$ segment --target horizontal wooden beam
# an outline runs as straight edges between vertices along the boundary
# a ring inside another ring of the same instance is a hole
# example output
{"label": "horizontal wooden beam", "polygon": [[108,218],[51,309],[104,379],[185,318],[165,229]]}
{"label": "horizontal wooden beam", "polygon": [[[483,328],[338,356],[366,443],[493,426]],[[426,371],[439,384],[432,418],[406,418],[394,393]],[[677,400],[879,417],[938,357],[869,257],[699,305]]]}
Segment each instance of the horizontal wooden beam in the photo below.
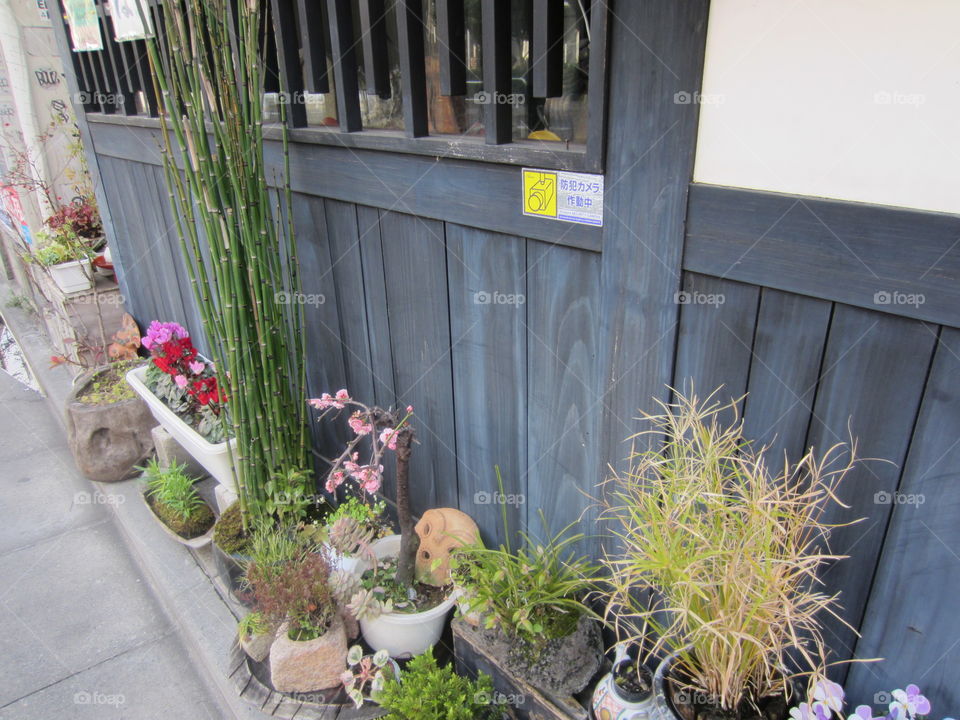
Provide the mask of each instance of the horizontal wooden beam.
{"label": "horizontal wooden beam", "polygon": [[[599,253],[602,245],[602,228],[561,222],[522,215],[521,198],[521,168],[512,165],[451,159],[387,151],[351,148],[338,145],[297,143],[291,154],[291,186],[296,192],[369,206],[547,242]],[[154,119],[126,118],[124,123],[111,116],[107,122],[89,122],[96,154],[151,164],[161,164],[162,137]],[[268,129],[265,146],[268,178],[282,176],[281,145],[278,129]],[[291,141],[296,142],[298,135],[312,130],[290,130]]]}
{"label": "horizontal wooden beam", "polygon": [[960,215],[700,184],[690,185],[683,269],[960,328]]}

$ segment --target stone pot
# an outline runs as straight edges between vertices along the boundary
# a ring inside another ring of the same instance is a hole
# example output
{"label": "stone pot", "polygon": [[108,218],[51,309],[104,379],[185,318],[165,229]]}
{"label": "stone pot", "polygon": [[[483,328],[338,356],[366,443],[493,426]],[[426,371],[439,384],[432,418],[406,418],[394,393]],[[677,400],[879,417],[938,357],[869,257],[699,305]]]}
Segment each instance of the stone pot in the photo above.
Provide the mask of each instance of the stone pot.
{"label": "stone pot", "polygon": [[143,463],[153,450],[151,431],[157,423],[146,404],[141,398],[137,397],[106,405],[94,405],[80,402],[77,398],[106,367],[100,367],[82,376],[75,385],[66,403],[65,414],[69,446],[79,469],[90,480],[102,482],[114,482],[124,480],[135,474],[135,466]]}
{"label": "stone pot", "polygon": [[238,634],[238,640],[241,647],[248,656],[255,662],[261,662],[266,659],[277,636],[277,629],[275,626],[272,631],[253,635],[244,635]]}
{"label": "stone pot", "polygon": [[276,691],[283,692],[311,692],[338,686],[341,682],[340,676],[346,668],[347,643],[342,619],[336,612],[327,632],[315,639],[307,641],[293,641],[288,637],[289,624],[285,622],[278,629],[276,638],[270,649],[271,681]]}

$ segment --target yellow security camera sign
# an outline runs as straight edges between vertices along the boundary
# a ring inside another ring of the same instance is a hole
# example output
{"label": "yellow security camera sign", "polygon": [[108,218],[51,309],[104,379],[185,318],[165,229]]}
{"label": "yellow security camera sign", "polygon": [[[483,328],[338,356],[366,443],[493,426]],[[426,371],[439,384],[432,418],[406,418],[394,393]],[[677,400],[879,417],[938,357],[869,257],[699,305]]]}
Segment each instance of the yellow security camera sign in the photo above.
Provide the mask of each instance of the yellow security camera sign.
{"label": "yellow security camera sign", "polygon": [[603,226],[603,209],[604,179],[603,175],[523,168],[522,172],[523,184],[523,215],[544,217],[562,221],[599,226]]}

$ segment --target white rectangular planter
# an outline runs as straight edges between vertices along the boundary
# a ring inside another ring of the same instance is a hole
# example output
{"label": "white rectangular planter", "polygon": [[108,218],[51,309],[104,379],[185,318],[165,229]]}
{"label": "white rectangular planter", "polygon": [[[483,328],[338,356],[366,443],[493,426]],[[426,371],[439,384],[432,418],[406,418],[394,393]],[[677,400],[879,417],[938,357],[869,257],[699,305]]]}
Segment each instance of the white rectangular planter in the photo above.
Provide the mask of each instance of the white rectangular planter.
{"label": "white rectangular planter", "polygon": [[126,378],[134,391],[144,399],[156,419],[183,447],[199,463],[204,467],[217,482],[236,492],[236,485],[232,469],[231,449],[236,450],[236,439],[213,444],[206,440],[173,412],[164,402],[151,392],[144,382],[147,367],[143,366],[127,372]]}
{"label": "white rectangular planter", "polygon": [[90,290],[93,285],[93,277],[90,259],[83,259],[57,264],[48,268],[52,278],[61,291],[66,294]]}

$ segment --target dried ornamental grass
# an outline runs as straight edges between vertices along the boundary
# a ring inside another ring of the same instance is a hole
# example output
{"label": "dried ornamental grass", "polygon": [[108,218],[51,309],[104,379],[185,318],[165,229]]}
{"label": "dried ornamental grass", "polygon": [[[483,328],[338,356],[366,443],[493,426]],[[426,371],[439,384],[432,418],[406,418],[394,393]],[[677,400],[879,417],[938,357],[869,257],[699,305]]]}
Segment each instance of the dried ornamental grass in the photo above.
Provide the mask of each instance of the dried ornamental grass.
{"label": "dried ornamental grass", "polygon": [[[604,559],[611,574],[607,613],[623,638],[648,646],[650,654],[678,653],[673,676],[682,689],[703,695],[724,710],[735,710],[743,703],[786,692],[789,679],[821,677],[827,663],[827,649],[820,629],[825,613],[837,617],[837,596],[825,593],[817,572],[824,564],[843,557],[827,554],[826,541],[832,526],[823,520],[826,509],[839,502],[834,489],[855,462],[855,443],[834,445],[818,459],[812,451],[795,463],[785,462],[782,471],[773,474],[765,462],[765,448],[755,449],[741,438],[741,422],[723,426],[718,417],[737,405],[717,403],[712,395],[701,402],[691,391],[690,397],[677,393],[675,403],[659,403],[662,413],[641,415],[651,428],[630,439],[654,449],[632,452],[628,469],[605,482],[604,515],[613,521],[621,548]],[[786,659],[794,659],[801,668],[791,672]]]}

